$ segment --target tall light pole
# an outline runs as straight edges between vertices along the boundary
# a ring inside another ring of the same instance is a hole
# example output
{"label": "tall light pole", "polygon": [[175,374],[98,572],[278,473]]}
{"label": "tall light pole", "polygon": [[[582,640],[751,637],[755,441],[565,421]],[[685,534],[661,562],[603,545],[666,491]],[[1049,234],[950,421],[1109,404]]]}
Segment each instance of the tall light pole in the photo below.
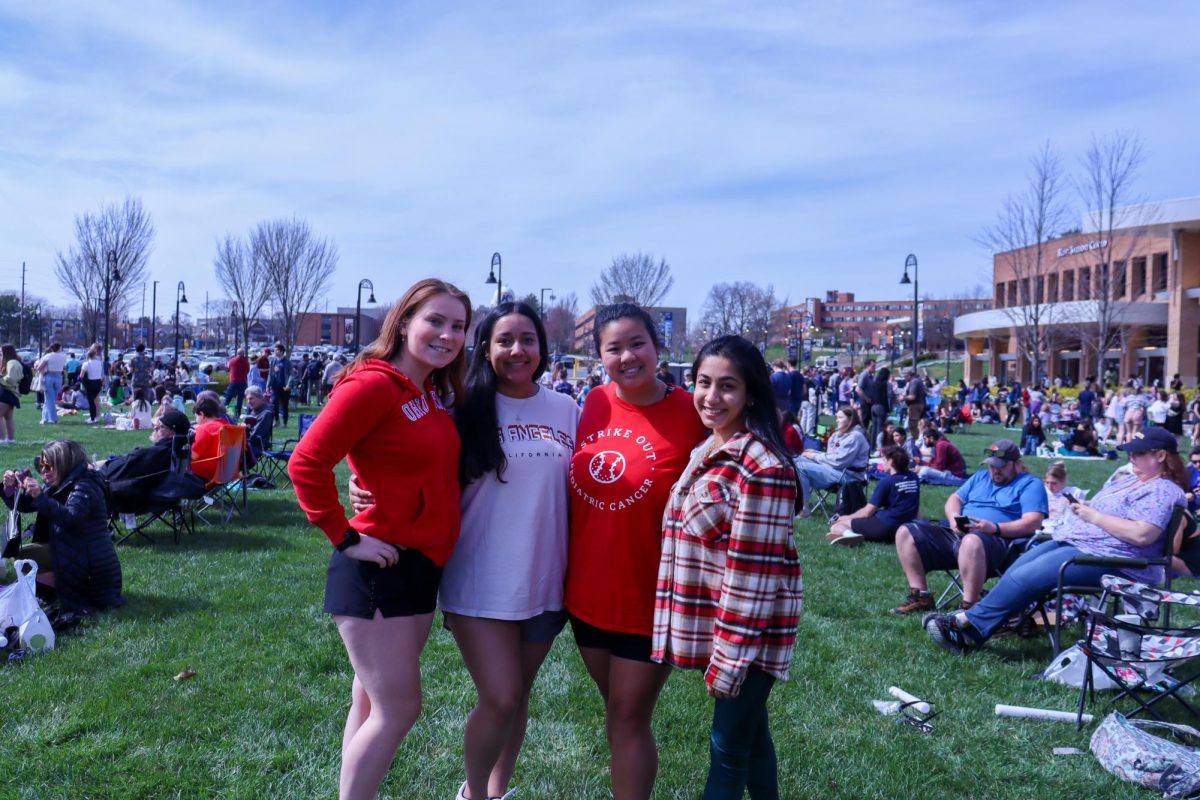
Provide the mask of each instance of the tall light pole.
{"label": "tall light pole", "polygon": [[156,305],[157,283],[160,281],[154,280],[152,288],[152,312],[150,322],[150,331],[149,335],[150,353],[151,362],[154,363],[155,359],[155,334],[156,312]]}
{"label": "tall light pole", "polygon": [[185,285],[183,281],[179,281],[177,287],[177,297],[175,315],[174,356],[176,368],[180,363],[179,347],[180,309],[180,303],[187,303]]}
{"label": "tall light pole", "polygon": [[117,266],[117,255],[115,250],[109,250],[107,254],[104,288],[105,288],[104,309],[105,316],[104,327],[103,359],[107,370],[109,347],[111,336],[110,324],[111,318],[111,295],[114,287],[121,279]]}
{"label": "tall light pole", "polygon": [[900,282],[902,286],[910,283],[908,272],[910,265],[913,271],[912,282],[914,292],[912,330],[912,367],[915,372],[917,365],[917,348],[919,304],[918,293],[918,264],[917,257],[913,254],[909,254],[906,258],[903,277]]}
{"label": "tall light pole", "polygon": [[553,288],[542,288],[540,291],[540,297],[539,308],[543,321],[545,318],[545,294],[547,291],[551,292],[550,298],[552,302],[556,300],[556,297],[553,292]]}
{"label": "tall light pole", "polygon": [[376,300],[373,293],[373,285],[370,280],[364,278],[358,283],[354,336],[354,351],[356,355],[359,351],[360,343],[360,330],[361,308],[362,301],[361,294],[364,287],[368,288],[370,292],[368,303],[374,304]]}
{"label": "tall light pole", "polygon": [[499,252],[494,252],[491,261],[489,275],[485,282],[488,285],[494,284],[497,286],[496,305],[503,301],[502,282],[501,256]]}

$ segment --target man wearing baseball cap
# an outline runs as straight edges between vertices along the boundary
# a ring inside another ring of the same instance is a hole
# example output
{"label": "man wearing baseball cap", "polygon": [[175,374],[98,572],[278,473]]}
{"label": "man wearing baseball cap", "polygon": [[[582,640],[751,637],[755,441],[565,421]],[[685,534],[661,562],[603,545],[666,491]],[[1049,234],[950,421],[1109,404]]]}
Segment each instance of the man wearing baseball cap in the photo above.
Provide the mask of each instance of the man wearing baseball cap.
{"label": "man wearing baseball cap", "polygon": [[962,608],[968,608],[979,600],[984,582],[1002,571],[1009,557],[1009,540],[1027,538],[1038,530],[1048,512],[1048,499],[1043,483],[1025,470],[1019,447],[1009,439],[999,439],[989,449],[983,463],[987,468],[975,473],[949,497],[944,508],[947,526],[924,520],[916,520],[900,527],[896,536],[896,547],[901,566],[908,580],[909,591],[905,603],[890,610],[893,615],[934,611],[936,603],[927,588],[927,571],[959,569],[963,587]]}
{"label": "man wearing baseball cap", "polygon": [[188,436],[190,425],[187,416],[173,408],[168,408],[154,420],[150,436],[151,446],[137,448],[125,455],[111,458],[99,465],[99,469],[109,482],[114,510],[123,513],[141,507],[144,503],[146,495],[156,489],[170,471],[175,457],[185,455],[189,449]]}

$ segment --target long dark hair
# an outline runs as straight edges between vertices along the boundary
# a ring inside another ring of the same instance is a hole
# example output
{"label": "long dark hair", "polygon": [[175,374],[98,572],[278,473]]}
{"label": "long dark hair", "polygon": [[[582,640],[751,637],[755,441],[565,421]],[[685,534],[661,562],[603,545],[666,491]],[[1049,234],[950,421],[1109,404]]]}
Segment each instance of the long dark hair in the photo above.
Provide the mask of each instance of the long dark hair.
{"label": "long dark hair", "polygon": [[593,342],[597,353],[600,353],[601,332],[605,326],[613,322],[626,318],[638,320],[643,324],[651,341],[655,347],[656,351],[661,351],[662,345],[657,328],[651,315],[643,308],[635,303],[622,302],[600,307],[596,312],[593,319]]}
{"label": "long dark hair", "polygon": [[513,314],[524,316],[533,323],[539,341],[539,363],[533,374],[534,382],[546,371],[548,363],[547,338],[543,324],[537,312],[525,302],[509,302],[500,303],[478,324],[466,376],[465,387],[460,401],[456,403],[455,422],[461,441],[459,479],[464,486],[494,470],[501,483],[507,462],[497,431],[499,422],[496,409],[497,377],[488,359],[488,350],[495,325],[501,318]]}
{"label": "long dark hair", "polygon": [[746,405],[743,411],[743,419],[747,430],[761,442],[785,465],[794,471],[794,466],[788,449],[783,439],[774,392],[770,383],[770,370],[762,354],[756,346],[743,337],[735,335],[724,335],[710,341],[701,348],[692,365],[693,376],[698,378],[701,364],[707,357],[719,357],[727,359],[742,378],[746,388]]}

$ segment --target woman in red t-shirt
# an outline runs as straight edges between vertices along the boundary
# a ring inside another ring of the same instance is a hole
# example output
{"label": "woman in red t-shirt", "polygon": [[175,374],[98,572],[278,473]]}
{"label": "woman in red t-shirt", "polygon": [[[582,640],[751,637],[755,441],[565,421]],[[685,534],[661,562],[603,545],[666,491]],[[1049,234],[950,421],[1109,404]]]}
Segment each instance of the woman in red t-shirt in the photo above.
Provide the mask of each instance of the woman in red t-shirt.
{"label": "woman in red t-shirt", "polygon": [[[388,313],[380,336],[343,371],[324,409],[295,448],[288,467],[301,507],[334,545],[326,579],[325,610],[332,614],[353,666],[352,703],[343,734],[340,791],[341,798],[375,798],[399,745],[421,712],[419,657],[429,635],[442,569],[459,534],[458,435],[443,402],[451,395],[462,397],[465,332],[471,317],[470,300],[460,289],[433,278],[417,282]],[[347,520],[335,483],[334,467],[345,458],[361,486],[376,495],[377,504]]]}
{"label": "woman in red t-shirt", "polygon": [[613,800],[644,800],[650,796],[657,769],[657,750],[650,723],[657,700],[670,669],[650,660],[656,578],[661,550],[662,516],[671,490],[705,431],[687,391],[666,385],[655,377],[660,345],[652,317],[637,305],[622,303],[599,309],[592,334],[603,366],[612,382],[589,391],[578,427],[570,474],[571,522],[565,601],[583,661],[605,700]]}

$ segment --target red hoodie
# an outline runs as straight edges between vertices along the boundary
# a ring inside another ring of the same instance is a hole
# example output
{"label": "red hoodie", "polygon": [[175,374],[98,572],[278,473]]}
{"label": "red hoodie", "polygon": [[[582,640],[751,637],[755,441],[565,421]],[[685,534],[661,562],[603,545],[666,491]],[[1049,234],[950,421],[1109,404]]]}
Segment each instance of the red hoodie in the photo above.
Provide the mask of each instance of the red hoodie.
{"label": "red hoodie", "polygon": [[[448,560],[460,531],[460,501],[458,480],[459,440],[454,423],[430,385],[424,392],[387,361],[370,359],[340,379],[330,394],[328,403],[295,448],[287,467],[302,509],[336,546],[349,528],[402,547],[417,549],[441,567]],[[360,486],[374,494],[376,504],[349,520],[340,501],[333,468],[345,457]]]}

